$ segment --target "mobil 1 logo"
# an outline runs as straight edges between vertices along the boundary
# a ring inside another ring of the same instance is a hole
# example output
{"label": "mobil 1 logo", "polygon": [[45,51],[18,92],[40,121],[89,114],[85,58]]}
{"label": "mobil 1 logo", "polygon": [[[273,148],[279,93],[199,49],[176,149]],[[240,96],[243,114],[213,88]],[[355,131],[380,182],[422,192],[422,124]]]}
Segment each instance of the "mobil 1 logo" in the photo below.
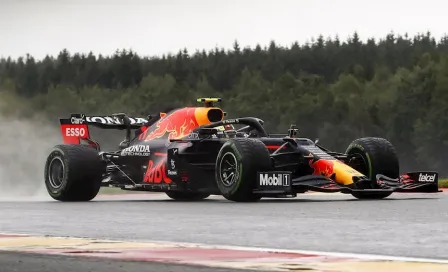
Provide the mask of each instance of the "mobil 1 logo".
{"label": "mobil 1 logo", "polygon": [[262,188],[272,188],[283,189],[286,187],[290,187],[291,185],[291,172],[286,172],[276,171],[274,172],[259,172],[258,175],[257,182],[259,187]]}

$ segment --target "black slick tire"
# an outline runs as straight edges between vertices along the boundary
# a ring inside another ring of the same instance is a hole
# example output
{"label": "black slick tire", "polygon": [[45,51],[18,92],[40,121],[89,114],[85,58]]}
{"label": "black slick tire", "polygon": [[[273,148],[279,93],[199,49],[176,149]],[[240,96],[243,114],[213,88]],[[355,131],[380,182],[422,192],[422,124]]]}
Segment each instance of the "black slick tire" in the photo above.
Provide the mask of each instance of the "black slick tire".
{"label": "black slick tire", "polygon": [[199,192],[189,192],[173,191],[169,191],[165,194],[169,197],[174,200],[181,201],[197,201],[205,199],[210,196],[210,194]]}
{"label": "black slick tire", "polygon": [[[387,140],[383,138],[371,137],[367,137],[365,138],[360,138],[353,141],[347,148],[346,153],[349,156],[350,160],[348,164],[355,169],[365,175],[372,181],[371,186],[372,189],[378,189],[376,181],[376,174],[382,174],[392,178],[398,178],[400,174],[399,161],[396,151],[392,144]],[[354,192],[351,194],[358,199],[382,199],[391,195],[391,192],[372,193]]]}
{"label": "black slick tire", "polygon": [[264,143],[257,139],[247,138],[233,138],[223,144],[217,156],[215,167],[215,178],[219,189],[223,197],[229,200],[237,202],[251,202],[260,200],[262,198],[252,193],[256,186],[257,176],[257,172],[262,171],[270,171],[272,166],[270,154]]}
{"label": "black slick tire", "polygon": [[57,145],[51,151],[46,161],[45,168],[45,183],[47,191],[52,198],[59,201],[89,201],[96,197],[100,189],[102,181],[102,176],[106,169],[106,165],[99,156],[97,151],[91,147],[86,145]]}

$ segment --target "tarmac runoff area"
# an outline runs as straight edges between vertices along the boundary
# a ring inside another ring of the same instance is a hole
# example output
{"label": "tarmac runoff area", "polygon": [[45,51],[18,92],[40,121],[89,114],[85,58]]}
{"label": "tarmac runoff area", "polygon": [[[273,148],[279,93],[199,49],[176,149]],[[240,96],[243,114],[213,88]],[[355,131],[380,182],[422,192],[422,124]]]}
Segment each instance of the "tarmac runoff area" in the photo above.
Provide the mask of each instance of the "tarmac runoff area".
{"label": "tarmac runoff area", "polygon": [[[0,240],[0,271],[26,271],[30,272],[53,271],[124,271],[128,272],[141,271],[278,271],[346,272],[383,271],[448,271],[448,254],[446,250],[446,230],[448,199],[447,193],[426,195],[422,194],[396,194],[383,201],[358,201],[349,196],[337,194],[310,193],[294,199],[267,199],[257,203],[233,203],[216,196],[201,202],[174,202],[159,194],[143,194],[101,195],[91,203],[61,203],[50,200],[20,201],[1,200],[0,206],[2,217]],[[356,254],[350,252],[361,252],[366,254]]]}

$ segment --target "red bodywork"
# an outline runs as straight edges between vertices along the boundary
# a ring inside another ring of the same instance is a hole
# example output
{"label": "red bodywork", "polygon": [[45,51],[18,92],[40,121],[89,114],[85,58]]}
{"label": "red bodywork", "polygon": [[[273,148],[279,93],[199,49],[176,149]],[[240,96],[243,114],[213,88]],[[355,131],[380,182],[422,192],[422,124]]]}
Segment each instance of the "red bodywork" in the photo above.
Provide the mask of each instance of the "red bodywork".
{"label": "red bodywork", "polygon": [[61,130],[63,141],[66,144],[80,144],[80,139],[82,139],[86,140],[90,138],[88,126],[87,124],[61,124]]}
{"label": "red bodywork", "polygon": [[309,161],[309,165],[314,171],[313,170],[313,175],[322,175],[327,177],[331,177],[333,175],[334,171],[334,161],[330,160],[328,160],[320,159],[316,161],[315,160],[311,160]]}

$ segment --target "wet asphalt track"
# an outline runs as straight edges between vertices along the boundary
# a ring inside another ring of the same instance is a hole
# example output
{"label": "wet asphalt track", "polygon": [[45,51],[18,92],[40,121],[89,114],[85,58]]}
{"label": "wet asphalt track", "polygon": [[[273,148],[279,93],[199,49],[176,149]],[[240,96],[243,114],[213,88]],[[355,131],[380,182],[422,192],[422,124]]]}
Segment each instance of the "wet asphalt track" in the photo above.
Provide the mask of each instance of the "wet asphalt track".
{"label": "wet asphalt track", "polygon": [[158,240],[244,246],[376,254],[386,255],[448,259],[448,193],[426,195],[394,195],[383,201],[359,201],[349,196],[342,196],[329,194],[324,196],[301,195],[295,199],[265,199],[258,203],[232,203],[217,197],[201,202],[176,202],[162,198],[154,194],[142,195],[137,200],[134,196],[130,200],[99,197],[94,202],[84,203],[62,203],[49,200],[30,202],[18,202],[0,201],[0,232],[27,233],[49,235],[141,240]]}

